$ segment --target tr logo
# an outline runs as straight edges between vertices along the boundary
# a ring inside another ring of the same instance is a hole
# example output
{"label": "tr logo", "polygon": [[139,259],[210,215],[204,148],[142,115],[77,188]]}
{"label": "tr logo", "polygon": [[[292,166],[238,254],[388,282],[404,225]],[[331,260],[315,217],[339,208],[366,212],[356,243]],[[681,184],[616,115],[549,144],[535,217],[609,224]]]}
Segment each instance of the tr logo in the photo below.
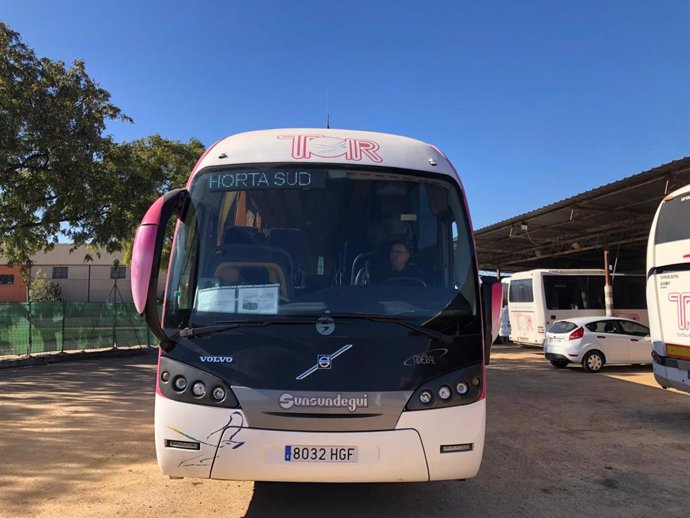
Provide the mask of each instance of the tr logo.
{"label": "tr logo", "polygon": [[668,294],[668,300],[676,303],[678,327],[679,330],[685,330],[690,329],[690,322],[688,321],[687,308],[690,301],[690,293],[681,293],[675,292]]}
{"label": "tr logo", "polygon": [[383,162],[383,158],[378,154],[379,144],[373,141],[358,139],[342,139],[335,137],[327,137],[323,135],[314,134],[312,135],[280,135],[277,139],[284,140],[292,140],[292,158],[297,160],[302,159],[308,159],[314,156],[325,158],[330,158],[343,157],[349,161],[360,161],[365,157],[375,163]]}

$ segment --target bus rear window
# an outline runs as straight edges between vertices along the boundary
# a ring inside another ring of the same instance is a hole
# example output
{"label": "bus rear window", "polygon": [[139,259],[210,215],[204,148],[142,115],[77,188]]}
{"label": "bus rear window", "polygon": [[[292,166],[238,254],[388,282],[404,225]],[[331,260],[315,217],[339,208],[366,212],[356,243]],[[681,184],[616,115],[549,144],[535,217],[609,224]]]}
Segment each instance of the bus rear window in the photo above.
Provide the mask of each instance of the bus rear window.
{"label": "bus rear window", "polygon": [[509,302],[534,302],[532,279],[524,279],[522,280],[515,280],[510,282],[509,295]]}
{"label": "bus rear window", "polygon": [[690,239],[690,225],[687,224],[690,217],[690,195],[684,194],[662,204],[657,222],[655,237],[655,244],[659,244],[683,240]]}

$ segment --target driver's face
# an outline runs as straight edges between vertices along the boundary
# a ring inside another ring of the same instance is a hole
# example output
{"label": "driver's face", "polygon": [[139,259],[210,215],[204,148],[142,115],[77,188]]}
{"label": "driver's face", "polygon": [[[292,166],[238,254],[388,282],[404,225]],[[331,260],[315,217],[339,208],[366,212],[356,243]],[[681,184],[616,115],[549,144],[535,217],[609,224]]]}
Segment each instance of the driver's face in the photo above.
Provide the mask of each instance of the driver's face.
{"label": "driver's face", "polygon": [[409,252],[406,246],[401,244],[396,244],[391,248],[390,257],[391,265],[394,270],[401,271],[405,266],[409,258]]}

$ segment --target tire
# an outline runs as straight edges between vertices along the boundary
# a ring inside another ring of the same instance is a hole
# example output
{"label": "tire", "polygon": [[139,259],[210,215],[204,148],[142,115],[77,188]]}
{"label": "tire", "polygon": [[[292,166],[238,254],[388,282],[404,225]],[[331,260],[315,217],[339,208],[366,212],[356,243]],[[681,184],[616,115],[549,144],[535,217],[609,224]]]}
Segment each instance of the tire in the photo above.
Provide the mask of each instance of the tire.
{"label": "tire", "polygon": [[565,360],[550,360],[550,362],[553,367],[561,369],[566,368],[569,362]]}
{"label": "tire", "polygon": [[597,372],[601,370],[605,363],[605,358],[602,352],[596,350],[592,350],[587,353],[584,357],[582,361],[582,365],[585,371],[590,372]]}

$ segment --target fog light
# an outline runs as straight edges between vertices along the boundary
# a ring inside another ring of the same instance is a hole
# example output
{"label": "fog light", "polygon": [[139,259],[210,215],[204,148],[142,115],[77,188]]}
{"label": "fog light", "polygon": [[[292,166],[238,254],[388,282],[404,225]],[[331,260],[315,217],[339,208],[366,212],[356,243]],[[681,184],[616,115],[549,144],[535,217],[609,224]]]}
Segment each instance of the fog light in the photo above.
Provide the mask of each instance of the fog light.
{"label": "fog light", "polygon": [[463,395],[467,394],[469,390],[469,384],[465,381],[464,380],[459,382],[456,385],[456,390],[458,394],[462,396]]}
{"label": "fog light", "polygon": [[192,392],[195,396],[200,397],[204,396],[206,392],[206,388],[203,382],[199,381],[198,381],[193,384],[192,388]]}
{"label": "fog light", "polygon": [[449,400],[452,394],[451,388],[445,385],[443,385],[439,388],[438,393],[438,395],[441,400]]}
{"label": "fog light", "polygon": [[219,386],[213,389],[212,394],[212,398],[217,401],[221,401],[225,399],[226,393],[224,388]]}
{"label": "fog light", "polygon": [[478,376],[474,376],[471,381],[472,385],[476,387],[480,386],[481,380]]}
{"label": "fog light", "polygon": [[431,403],[433,399],[433,395],[431,391],[426,389],[422,391],[421,391],[419,395],[419,399],[422,404],[427,405]]}
{"label": "fog light", "polygon": [[181,392],[185,390],[187,386],[187,382],[186,378],[183,377],[185,376],[179,376],[174,379],[173,383],[175,390],[179,391]]}
{"label": "fog light", "polygon": [[161,374],[161,379],[162,381],[167,383],[170,380],[171,376],[169,372],[167,371],[163,371]]}

